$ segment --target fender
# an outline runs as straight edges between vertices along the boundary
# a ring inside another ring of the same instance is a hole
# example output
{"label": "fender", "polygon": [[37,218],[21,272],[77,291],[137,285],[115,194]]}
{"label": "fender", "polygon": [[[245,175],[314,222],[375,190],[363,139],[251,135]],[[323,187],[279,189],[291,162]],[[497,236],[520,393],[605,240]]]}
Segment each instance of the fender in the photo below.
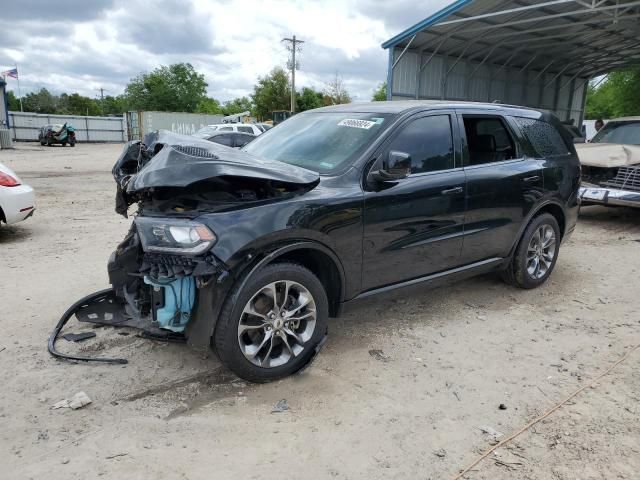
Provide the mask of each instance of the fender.
{"label": "fender", "polygon": [[[562,204],[555,200],[550,199],[544,201],[537,205],[533,208],[531,210],[521,225],[517,235],[516,236],[513,244],[509,254],[509,258],[512,258],[519,243],[525,230],[531,221],[540,211],[540,210],[549,205],[555,205],[561,209],[566,221],[567,214],[565,209]],[[566,232],[562,232],[563,237]]]}
{"label": "fender", "polygon": [[[314,241],[298,241],[298,242],[275,248],[268,253],[253,265],[247,274],[243,273],[252,265],[249,264],[241,268],[238,276],[242,276],[242,282],[236,292],[241,291],[250,277],[257,271],[277,258],[285,254],[296,250],[307,249],[312,249],[317,250],[329,256],[333,261],[339,273],[341,282],[341,289],[339,302],[342,303],[345,297],[346,279],[343,266],[338,257],[331,249],[324,245]],[[232,299],[235,303],[237,299],[237,292]]]}

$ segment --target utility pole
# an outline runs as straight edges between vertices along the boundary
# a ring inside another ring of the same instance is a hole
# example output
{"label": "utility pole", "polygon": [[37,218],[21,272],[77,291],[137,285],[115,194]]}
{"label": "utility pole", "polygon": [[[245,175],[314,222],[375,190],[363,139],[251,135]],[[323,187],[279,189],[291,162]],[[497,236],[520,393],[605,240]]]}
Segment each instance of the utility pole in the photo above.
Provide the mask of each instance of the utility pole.
{"label": "utility pole", "polygon": [[291,58],[288,66],[291,71],[292,78],[291,93],[291,113],[295,113],[295,106],[296,102],[295,91],[295,72],[299,67],[296,61],[296,51],[299,51],[299,44],[305,43],[304,41],[296,39],[295,35],[291,38],[284,38],[282,41],[287,43],[287,48],[291,53]]}
{"label": "utility pole", "polygon": [[109,90],[103,89],[105,88],[99,87],[101,88],[97,89],[100,93],[101,103],[100,102],[102,114],[104,115],[104,92]]}

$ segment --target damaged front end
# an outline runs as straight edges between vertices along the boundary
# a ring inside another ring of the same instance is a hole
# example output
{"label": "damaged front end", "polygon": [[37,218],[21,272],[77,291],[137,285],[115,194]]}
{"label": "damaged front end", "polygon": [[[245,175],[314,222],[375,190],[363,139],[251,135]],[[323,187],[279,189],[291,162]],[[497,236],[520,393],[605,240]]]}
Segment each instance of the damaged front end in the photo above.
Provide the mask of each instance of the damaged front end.
{"label": "damaged front end", "polygon": [[581,162],[582,174],[582,184],[579,193],[584,205],[595,204],[614,206],[626,206],[640,208],[640,145],[635,145],[600,143],[575,145]]}
{"label": "damaged front end", "polygon": [[49,350],[53,355],[76,360],[90,360],[124,363],[123,359],[88,358],[65,355],[55,351],[55,340],[66,322],[74,315],[81,321],[117,326],[126,326],[141,329],[144,336],[169,340],[186,341],[193,346],[208,347],[218,313],[233,280],[228,267],[212,251],[219,234],[199,218],[206,214],[226,212],[277,201],[307,192],[318,184],[320,176],[308,170],[274,161],[263,160],[248,154],[193,137],[159,131],[148,135],[143,142],[135,141],[126,145],[112,172],[117,185],[116,211],[126,217],[132,204],[138,206],[130,231],[109,258],[108,272],[112,288],[81,299],[61,318],[49,341]]}

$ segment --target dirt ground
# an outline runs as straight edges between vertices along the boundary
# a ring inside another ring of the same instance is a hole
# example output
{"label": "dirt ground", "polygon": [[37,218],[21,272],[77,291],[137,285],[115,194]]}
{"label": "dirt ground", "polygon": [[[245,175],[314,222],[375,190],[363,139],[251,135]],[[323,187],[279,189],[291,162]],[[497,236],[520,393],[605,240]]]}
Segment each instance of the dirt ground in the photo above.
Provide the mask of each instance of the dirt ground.
{"label": "dirt ground", "polygon": [[[130,226],[113,211],[115,186],[109,171],[120,152],[121,145],[79,145],[74,149],[20,143],[15,151],[0,150],[0,159],[37,190],[36,215],[20,225],[0,227],[0,462],[2,479],[73,479],[277,479],[281,478],[394,479],[451,479],[501,436],[508,436],[608,368],[640,342],[640,300],[638,281],[640,270],[640,211],[584,208],[576,233],[564,247],[549,283],[534,291],[509,288],[491,274],[438,290],[420,290],[364,304],[330,325],[329,341],[314,364],[302,374],[267,385],[249,385],[223,370],[214,353],[137,338],[135,330],[94,328],[72,321],[66,331],[94,330],[98,336],[77,345],[60,339],[60,350],[128,357],[129,365],[75,364],[51,358],[46,349],[47,336],[64,310],[82,296],[107,286],[106,259]],[[618,368],[554,413],[476,466],[465,479],[633,479],[640,470],[640,350],[636,350]],[[53,404],[80,391],[85,391],[94,402],[80,410],[50,409]],[[290,410],[271,414],[274,404],[285,398]]]}

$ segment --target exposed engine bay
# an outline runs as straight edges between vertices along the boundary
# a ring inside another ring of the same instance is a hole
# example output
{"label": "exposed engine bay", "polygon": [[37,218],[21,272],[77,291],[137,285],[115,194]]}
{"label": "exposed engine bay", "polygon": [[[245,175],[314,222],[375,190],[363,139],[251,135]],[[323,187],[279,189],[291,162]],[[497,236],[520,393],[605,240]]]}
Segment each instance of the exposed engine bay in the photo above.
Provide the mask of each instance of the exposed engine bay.
{"label": "exposed engine bay", "polygon": [[307,192],[319,183],[319,175],[313,172],[279,162],[266,160],[194,137],[158,131],[147,135],[143,141],[134,141],[126,144],[112,171],[116,184],[116,212],[127,217],[131,206],[138,206],[129,232],[109,258],[108,271],[111,288],[86,297],[78,302],[63,315],[49,340],[49,351],[56,356],[77,360],[125,363],[123,359],[90,358],[69,356],[56,351],[55,340],[67,321],[74,315],[81,321],[106,325],[135,327],[142,330],[144,336],[203,345],[208,344],[211,333],[207,327],[195,328],[195,318],[210,315],[206,300],[199,305],[200,297],[215,296],[215,286],[223,283],[230,276],[229,268],[210,252],[217,239],[215,232],[197,220],[200,215],[225,211],[282,200]]}

